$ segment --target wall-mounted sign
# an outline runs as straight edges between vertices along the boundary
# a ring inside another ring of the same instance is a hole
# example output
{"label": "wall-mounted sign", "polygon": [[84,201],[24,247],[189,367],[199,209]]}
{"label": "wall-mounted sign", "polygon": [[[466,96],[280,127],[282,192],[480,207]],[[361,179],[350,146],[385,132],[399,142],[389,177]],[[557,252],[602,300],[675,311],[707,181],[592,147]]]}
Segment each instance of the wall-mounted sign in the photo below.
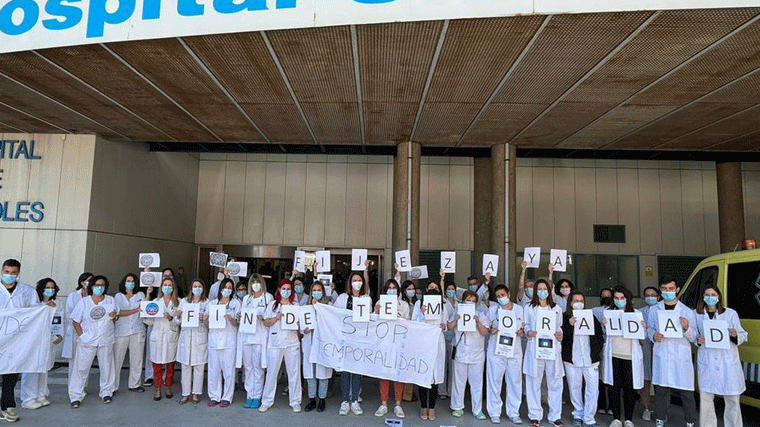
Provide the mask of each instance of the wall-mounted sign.
{"label": "wall-mounted sign", "polygon": [[[0,168],[0,219],[4,222],[29,222],[38,223],[44,220],[44,210],[45,206],[43,202],[38,200],[34,201],[27,200],[21,201],[16,201],[2,200],[1,193],[3,189],[4,170]],[[17,140],[0,140],[0,160],[5,161],[27,161],[42,160],[41,156],[35,154],[35,141]],[[0,9],[0,22],[2,19],[2,9]]]}

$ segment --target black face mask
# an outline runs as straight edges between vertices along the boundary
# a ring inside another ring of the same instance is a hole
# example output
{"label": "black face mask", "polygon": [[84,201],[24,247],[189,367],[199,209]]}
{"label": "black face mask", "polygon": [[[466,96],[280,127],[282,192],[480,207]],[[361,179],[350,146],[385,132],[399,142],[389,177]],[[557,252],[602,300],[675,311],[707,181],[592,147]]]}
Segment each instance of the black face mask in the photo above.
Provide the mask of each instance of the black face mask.
{"label": "black face mask", "polygon": [[441,295],[441,293],[437,290],[431,289],[426,292],[426,295]]}
{"label": "black face mask", "polygon": [[602,297],[601,300],[601,305],[604,306],[610,306],[612,303],[612,298],[610,297]]}

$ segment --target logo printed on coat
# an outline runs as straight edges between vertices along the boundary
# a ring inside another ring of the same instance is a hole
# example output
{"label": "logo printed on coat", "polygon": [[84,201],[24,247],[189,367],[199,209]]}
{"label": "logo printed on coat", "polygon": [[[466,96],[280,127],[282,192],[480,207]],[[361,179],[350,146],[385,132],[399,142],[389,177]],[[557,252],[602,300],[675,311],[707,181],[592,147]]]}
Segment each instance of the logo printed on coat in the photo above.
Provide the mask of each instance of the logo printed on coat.
{"label": "logo printed on coat", "polygon": [[94,320],[98,320],[102,318],[106,315],[106,309],[101,306],[96,306],[91,309],[90,313],[90,317]]}

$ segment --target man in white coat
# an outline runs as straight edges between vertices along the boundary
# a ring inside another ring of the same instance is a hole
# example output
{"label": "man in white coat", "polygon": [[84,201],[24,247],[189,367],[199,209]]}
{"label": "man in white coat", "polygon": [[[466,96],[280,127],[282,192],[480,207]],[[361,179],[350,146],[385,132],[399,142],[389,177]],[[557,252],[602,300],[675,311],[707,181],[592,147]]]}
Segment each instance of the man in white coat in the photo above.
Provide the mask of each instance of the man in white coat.
{"label": "man in white coat", "polygon": [[[696,421],[696,408],[694,394],[694,372],[692,358],[691,344],[696,343],[697,337],[696,319],[693,311],[678,300],[678,295],[680,288],[673,278],[663,278],[660,285],[663,300],[650,308],[647,322],[649,339],[653,341],[652,382],[655,386],[655,413],[657,426],[664,426],[670,401],[671,389],[677,390],[683,402],[684,416],[687,427],[693,427]],[[683,338],[664,338],[658,319],[659,310],[670,310],[679,313],[680,325],[683,330]]]}
{"label": "man in white coat", "polygon": [[[30,307],[39,303],[39,298],[34,288],[18,280],[18,276],[20,271],[21,266],[20,262],[14,259],[8,259],[3,262],[2,267],[2,282],[3,286],[0,286],[0,309],[7,308],[25,308]],[[0,404],[2,411],[0,414],[0,419],[9,422],[16,422],[19,418],[15,411],[16,404],[15,399],[14,390],[19,378],[19,373],[8,373],[0,376],[2,383],[2,391],[0,399]]]}

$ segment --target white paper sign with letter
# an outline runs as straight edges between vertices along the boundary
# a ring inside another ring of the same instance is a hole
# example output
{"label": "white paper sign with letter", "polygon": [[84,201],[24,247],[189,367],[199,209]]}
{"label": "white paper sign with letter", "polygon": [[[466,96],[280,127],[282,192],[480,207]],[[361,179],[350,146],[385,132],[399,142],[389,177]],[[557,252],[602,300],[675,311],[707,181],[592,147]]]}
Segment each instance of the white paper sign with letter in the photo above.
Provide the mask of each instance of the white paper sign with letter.
{"label": "white paper sign with letter", "polygon": [[293,304],[288,304],[286,305],[281,305],[281,310],[282,316],[281,323],[282,321],[281,330],[298,330],[298,322],[300,315],[300,307]]}
{"label": "white paper sign with letter", "polygon": [[540,265],[541,252],[540,254],[541,248],[539,247],[526,247],[524,251],[524,259],[527,263],[527,268],[538,268]]}
{"label": "white paper sign with letter", "polygon": [[351,267],[352,271],[366,271],[367,267],[364,262],[367,260],[368,254],[367,249],[352,249],[352,256]]}
{"label": "white paper sign with letter", "polygon": [[452,251],[445,251],[441,253],[441,260],[440,262],[441,266],[441,270],[445,273],[456,273],[456,252]]}
{"label": "white paper sign with letter", "polygon": [[573,315],[575,319],[574,331],[575,335],[582,335],[589,336],[594,335],[595,331],[595,326],[593,318],[593,311],[589,309],[587,310],[573,310]]}
{"label": "white paper sign with letter", "polygon": [[363,296],[361,297],[353,298],[353,302],[352,306],[353,312],[353,321],[365,323],[370,321],[370,314],[372,310],[371,304],[372,304],[371,298],[368,296]]}
{"label": "white paper sign with letter", "polygon": [[439,295],[425,295],[423,298],[423,307],[425,307],[425,311],[424,315],[426,320],[442,320],[443,310],[442,297]]}
{"label": "white paper sign with letter", "polygon": [[459,317],[457,324],[457,330],[460,332],[476,332],[476,324],[475,317],[476,313],[475,308],[475,304],[462,303],[458,305],[457,309]]}
{"label": "white paper sign with letter", "polygon": [[239,333],[255,334],[257,330],[257,317],[260,311],[256,308],[242,308],[241,311]]}
{"label": "white paper sign with letter", "polygon": [[504,310],[499,307],[498,312],[498,329],[499,333],[505,335],[514,336],[519,328],[513,311],[509,310]]}
{"label": "white paper sign with letter", "polygon": [[645,329],[643,325],[643,316],[641,312],[622,312],[623,338],[639,340],[645,339]]}
{"label": "white paper sign with letter", "polygon": [[604,310],[604,319],[606,319],[606,334],[609,336],[623,336],[622,311],[618,310]]}
{"label": "white paper sign with letter", "polygon": [[550,264],[554,266],[554,271],[559,272],[567,272],[567,250],[551,249],[550,254]]}
{"label": "white paper sign with letter", "polygon": [[200,310],[200,304],[196,303],[184,303],[182,306],[181,327],[195,328],[199,326]]}
{"label": "white paper sign with letter", "polygon": [[305,272],[306,268],[306,255],[305,251],[300,251],[298,250],[294,252],[293,271]]}
{"label": "white paper sign with letter", "polygon": [[489,273],[493,277],[497,277],[497,273],[499,264],[499,256],[491,254],[483,254],[483,260],[482,273],[484,276]]}
{"label": "white paper sign with letter", "polygon": [[329,272],[331,270],[330,251],[317,251],[315,254],[315,258],[316,272],[319,273]]}
{"label": "white paper sign with letter", "polygon": [[410,272],[412,268],[410,250],[402,250],[395,253],[395,261],[398,266],[398,272]]}
{"label": "white paper sign with letter", "polygon": [[213,305],[209,305],[209,329],[224,329],[226,326],[226,305],[222,304],[215,304]]}
{"label": "white paper sign with letter", "polygon": [[398,297],[394,295],[386,295],[380,295],[379,308],[379,318],[382,320],[393,320],[397,319],[398,315]]}
{"label": "white paper sign with letter", "polygon": [[300,307],[300,312],[299,323],[301,331],[305,331],[307,328],[312,331],[315,330],[316,322],[316,310],[314,305],[308,305]]}
{"label": "white paper sign with letter", "polygon": [[680,320],[680,312],[669,310],[657,310],[658,330],[666,338],[683,338],[683,329]]}
{"label": "white paper sign with letter", "polygon": [[730,337],[726,320],[711,320],[707,319],[703,321],[703,325],[705,341],[705,347],[709,348],[729,350],[730,346]]}

